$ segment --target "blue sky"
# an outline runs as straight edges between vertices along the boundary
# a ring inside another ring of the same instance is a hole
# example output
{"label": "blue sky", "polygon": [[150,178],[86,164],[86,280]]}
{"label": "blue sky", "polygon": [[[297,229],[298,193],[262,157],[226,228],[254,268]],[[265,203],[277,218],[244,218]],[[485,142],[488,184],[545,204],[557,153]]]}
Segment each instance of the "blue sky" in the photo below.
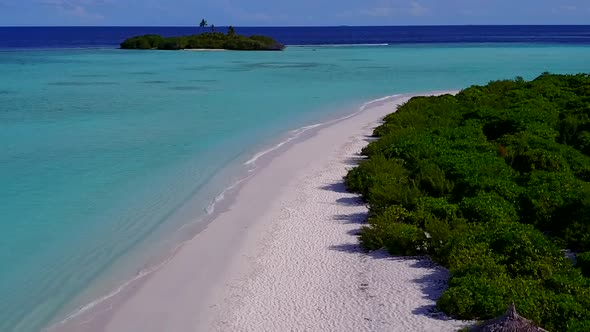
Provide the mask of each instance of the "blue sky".
{"label": "blue sky", "polygon": [[423,25],[468,24],[590,24],[590,0],[298,0],[294,1],[276,0],[58,0],[0,0],[0,26],[27,25],[153,25],[175,26],[196,25],[202,17],[217,25],[256,26],[345,25]]}

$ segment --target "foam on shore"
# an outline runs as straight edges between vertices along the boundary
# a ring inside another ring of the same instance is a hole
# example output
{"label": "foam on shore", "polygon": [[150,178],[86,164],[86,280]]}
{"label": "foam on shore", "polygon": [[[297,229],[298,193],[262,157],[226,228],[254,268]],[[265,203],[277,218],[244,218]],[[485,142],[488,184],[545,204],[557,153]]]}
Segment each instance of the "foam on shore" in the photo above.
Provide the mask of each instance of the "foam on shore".
{"label": "foam on shore", "polygon": [[[367,209],[355,195],[346,192],[341,179],[358,159],[358,153],[366,144],[373,129],[385,115],[394,111],[397,105],[408,100],[410,96],[389,96],[365,104],[359,111],[343,118],[297,129],[284,141],[254,156],[245,164],[254,166],[262,157],[267,164],[228,190],[237,192],[232,200],[224,200],[225,191],[213,202],[219,205],[219,215],[201,232],[178,248],[174,255],[157,267],[138,275],[141,282],[128,289],[126,295],[109,304],[101,314],[73,319],[60,326],[56,331],[206,331],[419,331],[454,331],[465,324],[432,313],[435,301],[446,284],[446,270],[435,266],[425,259],[395,259],[382,254],[367,255],[361,252],[355,234],[366,218]],[[83,313],[95,307],[91,304]]]}

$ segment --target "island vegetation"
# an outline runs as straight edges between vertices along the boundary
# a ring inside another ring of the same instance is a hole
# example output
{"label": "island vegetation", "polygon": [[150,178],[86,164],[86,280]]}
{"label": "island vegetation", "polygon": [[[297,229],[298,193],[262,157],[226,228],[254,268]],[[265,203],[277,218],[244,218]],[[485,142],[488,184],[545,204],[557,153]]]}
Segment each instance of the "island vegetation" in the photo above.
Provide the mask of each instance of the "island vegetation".
{"label": "island vegetation", "polygon": [[[473,86],[453,95],[413,98],[385,119],[385,123],[374,131],[376,139],[361,152],[367,157],[344,178],[349,190],[360,193],[370,206],[368,224],[359,234],[363,247],[368,250],[385,249],[394,255],[427,255],[450,270],[449,286],[437,302],[439,309],[455,318],[483,320],[501,315],[509,304],[515,303],[522,315],[550,331],[590,331],[590,76],[586,74],[570,75],[553,75],[546,73],[531,81],[522,79],[495,81],[485,86]],[[577,264],[565,257],[567,252],[577,253]]]}
{"label": "island vegetation", "polygon": [[[267,51],[279,51],[285,49],[284,45],[269,37],[257,35],[247,36],[239,35],[233,26],[228,27],[227,33],[216,32],[214,24],[210,26],[211,31],[193,35],[172,37],[164,37],[152,34],[132,37],[125,40],[119,45],[123,49],[140,49],[147,50],[151,49],[164,50],[205,49],[244,50]],[[208,25],[207,21],[203,19],[200,24],[200,28],[204,30]]]}

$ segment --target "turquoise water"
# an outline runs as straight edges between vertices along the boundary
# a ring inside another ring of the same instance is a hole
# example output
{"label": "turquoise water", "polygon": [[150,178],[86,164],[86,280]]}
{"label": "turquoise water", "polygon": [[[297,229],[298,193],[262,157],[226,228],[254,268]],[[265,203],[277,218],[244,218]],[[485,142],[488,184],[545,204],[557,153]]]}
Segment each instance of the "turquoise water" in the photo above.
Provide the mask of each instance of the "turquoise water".
{"label": "turquoise water", "polygon": [[[590,72],[590,47],[574,46],[490,45],[466,45],[382,47],[292,47],[280,53],[190,52],[129,52],[117,50],[75,50],[0,52],[0,247],[0,331],[36,331],[57,316],[62,316],[81,303],[72,302],[87,286],[99,283],[113,264],[124,259],[148,237],[153,242],[159,235],[202,217],[213,199],[231,180],[210,183],[211,178],[227,165],[240,165],[268,142],[286,131],[354,111],[365,101],[393,94],[457,89],[491,80],[521,76],[530,79],[545,71],[560,73]],[[194,215],[169,225],[170,216],[191,198],[197,202]],[[126,264],[130,271],[136,271],[146,263],[148,256]]]}

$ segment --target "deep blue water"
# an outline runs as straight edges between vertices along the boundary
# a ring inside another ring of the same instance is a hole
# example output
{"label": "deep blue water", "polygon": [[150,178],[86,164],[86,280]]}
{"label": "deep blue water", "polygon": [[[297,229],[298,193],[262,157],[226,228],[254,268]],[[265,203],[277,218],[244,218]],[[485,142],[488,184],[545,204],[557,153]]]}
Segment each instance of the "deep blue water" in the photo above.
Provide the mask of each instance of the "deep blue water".
{"label": "deep blue water", "polygon": [[[394,44],[435,43],[537,43],[560,44],[590,44],[590,25],[584,26],[422,26],[324,27],[237,27],[238,33],[247,35],[256,34],[268,35],[287,45],[361,44],[378,44],[383,43]],[[127,37],[145,34],[160,34],[166,36],[193,34],[206,31],[197,27],[0,27],[0,49],[78,48],[115,47]],[[216,31],[226,31],[226,27],[219,27]]]}

